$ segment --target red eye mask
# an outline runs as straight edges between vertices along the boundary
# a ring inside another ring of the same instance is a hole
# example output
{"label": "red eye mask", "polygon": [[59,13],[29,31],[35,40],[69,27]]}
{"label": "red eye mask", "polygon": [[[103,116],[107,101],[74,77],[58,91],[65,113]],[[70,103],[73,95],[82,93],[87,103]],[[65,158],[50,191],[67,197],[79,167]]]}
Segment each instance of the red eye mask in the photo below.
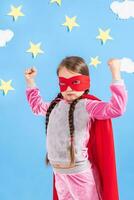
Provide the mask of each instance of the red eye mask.
{"label": "red eye mask", "polygon": [[60,91],[62,92],[66,90],[68,86],[70,86],[72,90],[81,91],[85,91],[83,90],[89,89],[90,85],[90,80],[89,76],[83,75],[77,75],[79,76],[74,76],[70,78],[59,77],[59,81]]}

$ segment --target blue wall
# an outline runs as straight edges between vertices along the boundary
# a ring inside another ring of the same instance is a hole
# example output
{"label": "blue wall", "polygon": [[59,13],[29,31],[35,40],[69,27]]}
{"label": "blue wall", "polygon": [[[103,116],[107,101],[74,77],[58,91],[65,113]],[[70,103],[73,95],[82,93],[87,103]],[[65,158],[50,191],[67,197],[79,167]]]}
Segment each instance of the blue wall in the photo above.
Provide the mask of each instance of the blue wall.
{"label": "blue wall", "polygon": [[[47,0],[30,1],[24,0],[9,0],[7,1],[1,0],[0,11],[0,30],[11,29],[14,33],[14,37],[8,42],[6,46],[0,48],[0,79],[5,81],[12,80],[12,86],[16,90],[10,91],[5,96],[0,90],[0,200],[48,200],[52,199],[52,169],[45,166],[44,162],[44,158],[46,150],[45,144],[46,140],[44,125],[45,119],[34,115],[29,107],[25,94],[26,86],[24,76],[24,72],[26,68],[34,65],[38,70],[38,75],[36,78],[36,82],[41,92],[42,97],[47,101],[51,101],[55,97],[59,90],[57,82],[56,69],[60,61],[66,56],[75,55],[83,57],[89,65],[90,58],[98,56],[102,63],[96,68],[90,65],[91,85],[91,93],[106,101],[110,99],[111,94],[109,88],[111,81],[111,75],[108,69],[107,62],[109,58],[114,57],[118,58],[127,57],[134,60],[134,47],[133,43],[134,31],[134,19],[122,20],[117,18],[110,8],[112,1],[106,0],[83,1],[79,0],[63,0],[60,8],[56,3],[52,4]],[[129,98],[126,113],[121,117],[113,120],[118,177],[120,197],[121,200],[130,200],[134,199],[134,195],[132,186],[134,178],[133,168],[134,170],[133,157],[134,149],[133,144],[134,134],[134,128],[132,124],[132,120],[134,111],[133,103],[134,93],[131,91],[134,84],[134,77],[133,73],[128,73],[122,72],[122,76],[125,81]],[[110,34],[114,39],[108,41],[103,46],[96,38],[99,28],[106,29],[111,28]],[[33,58],[30,53],[26,52],[29,47],[29,41],[36,43],[41,42],[41,48],[45,53]],[[14,22],[11,16],[6,15],[10,10],[10,5],[18,6],[22,5],[22,11],[26,16],[20,17]],[[61,25],[65,22],[65,14],[70,17],[77,16],[76,22],[81,26],[75,28],[69,33],[66,27]]]}

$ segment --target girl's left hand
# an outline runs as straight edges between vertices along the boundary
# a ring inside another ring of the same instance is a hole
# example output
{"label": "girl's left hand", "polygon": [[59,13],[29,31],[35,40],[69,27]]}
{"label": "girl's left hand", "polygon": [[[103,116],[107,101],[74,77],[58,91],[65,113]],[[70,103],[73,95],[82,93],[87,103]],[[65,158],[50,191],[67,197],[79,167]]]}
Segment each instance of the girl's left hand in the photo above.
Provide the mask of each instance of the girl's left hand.
{"label": "girl's left hand", "polygon": [[110,70],[112,74],[113,79],[119,80],[120,78],[121,80],[120,68],[121,64],[120,59],[115,59],[113,58],[109,60],[108,63]]}

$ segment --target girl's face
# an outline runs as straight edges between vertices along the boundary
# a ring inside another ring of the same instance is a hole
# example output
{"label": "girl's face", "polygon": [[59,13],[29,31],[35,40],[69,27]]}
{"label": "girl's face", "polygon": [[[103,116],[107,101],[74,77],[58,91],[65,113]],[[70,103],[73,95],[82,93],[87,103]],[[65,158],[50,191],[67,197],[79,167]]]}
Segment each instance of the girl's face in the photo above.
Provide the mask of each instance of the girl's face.
{"label": "girl's face", "polygon": [[[68,86],[66,90],[63,92],[61,92],[62,95],[65,100],[70,103],[79,97],[85,92],[83,91],[78,91],[72,90],[72,88]],[[74,76],[81,75],[80,73],[75,73],[77,72],[70,71],[64,67],[60,69],[59,72],[59,76],[66,78],[70,78]]]}

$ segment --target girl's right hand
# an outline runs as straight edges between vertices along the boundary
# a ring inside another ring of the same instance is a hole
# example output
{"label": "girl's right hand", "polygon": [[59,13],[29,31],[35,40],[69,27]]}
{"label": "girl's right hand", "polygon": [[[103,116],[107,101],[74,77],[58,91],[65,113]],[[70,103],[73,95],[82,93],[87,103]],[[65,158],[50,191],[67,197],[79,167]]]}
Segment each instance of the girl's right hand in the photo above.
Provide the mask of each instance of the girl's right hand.
{"label": "girl's right hand", "polygon": [[24,74],[26,79],[26,80],[33,79],[36,77],[37,73],[37,69],[34,67],[26,69]]}

